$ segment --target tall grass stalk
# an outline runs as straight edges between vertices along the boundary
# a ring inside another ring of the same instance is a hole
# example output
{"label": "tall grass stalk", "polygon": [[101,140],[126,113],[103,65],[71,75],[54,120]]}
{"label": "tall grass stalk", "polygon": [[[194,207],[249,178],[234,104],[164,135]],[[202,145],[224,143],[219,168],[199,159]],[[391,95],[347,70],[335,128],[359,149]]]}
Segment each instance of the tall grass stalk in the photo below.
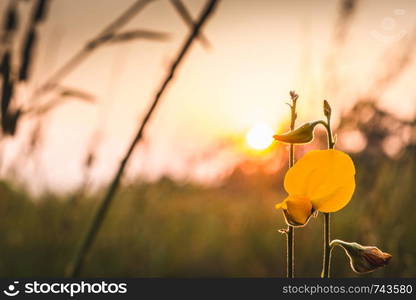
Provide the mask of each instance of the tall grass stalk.
{"label": "tall grass stalk", "polygon": [[120,165],[105,195],[79,248],[76,254],[72,265],[71,265],[68,276],[75,277],[79,276],[87,254],[97,235],[116,192],[118,188],[123,174],[129,160],[136,146],[142,138],[145,129],[147,124],[160,101],[169,84],[173,78],[178,67],[183,61],[196,38],[197,38],[201,28],[212,14],[219,0],[209,0],[203,10],[203,11],[194,26],[193,29],[182,46],[176,58],[171,65],[169,72],[162,82],[149,109],[146,114],[132,142],[120,164]]}
{"label": "tall grass stalk", "polygon": [[28,80],[33,62],[33,58],[38,37],[38,26],[45,20],[48,6],[49,0],[38,0],[35,4],[33,8],[32,16],[28,27],[24,42],[23,47],[21,54],[21,63],[18,77],[19,81],[24,81]]}
{"label": "tall grass stalk", "polygon": [[11,1],[6,9],[4,21],[0,38],[1,38],[0,43],[0,74],[2,79],[0,99],[1,103],[1,124],[2,132],[7,135],[13,135],[15,131],[17,119],[19,118],[20,112],[10,110],[15,90],[15,80],[13,75],[14,71],[13,58],[13,50],[14,42],[19,24],[18,6],[17,1]]}
{"label": "tall grass stalk", "polygon": [[[178,13],[187,25],[192,29],[193,25],[194,27],[194,22],[192,17],[190,13],[184,4],[181,0],[170,0],[170,1]],[[198,38],[204,48],[209,49],[211,46],[211,44],[204,34],[201,31]]]}

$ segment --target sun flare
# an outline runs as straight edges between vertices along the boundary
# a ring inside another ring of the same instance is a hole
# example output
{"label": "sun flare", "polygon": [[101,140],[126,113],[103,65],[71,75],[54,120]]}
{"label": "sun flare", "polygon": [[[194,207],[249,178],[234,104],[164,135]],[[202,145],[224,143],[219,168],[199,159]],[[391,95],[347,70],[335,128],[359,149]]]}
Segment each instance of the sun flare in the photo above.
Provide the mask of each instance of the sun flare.
{"label": "sun flare", "polygon": [[257,123],[247,132],[246,137],[246,141],[248,145],[252,148],[256,150],[263,150],[267,148],[272,144],[273,140],[273,133],[274,133],[271,127],[270,127],[264,123]]}

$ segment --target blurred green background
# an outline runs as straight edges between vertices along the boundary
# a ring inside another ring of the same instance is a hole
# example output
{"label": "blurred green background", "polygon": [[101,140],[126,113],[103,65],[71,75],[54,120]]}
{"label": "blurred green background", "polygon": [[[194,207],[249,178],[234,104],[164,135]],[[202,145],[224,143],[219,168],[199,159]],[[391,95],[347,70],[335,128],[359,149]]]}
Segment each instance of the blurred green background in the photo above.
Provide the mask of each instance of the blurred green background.
{"label": "blurred green background", "polygon": [[[248,175],[238,169],[220,186],[210,187],[176,183],[165,177],[154,183],[135,183],[125,187],[118,194],[95,244],[89,254],[82,276],[223,277],[263,277],[285,276],[285,237],[277,231],[285,227],[281,211],[277,211],[272,207],[285,196],[280,187],[284,171],[271,175],[259,170]],[[332,215],[333,237],[368,245],[376,245],[381,249],[392,254],[393,258],[388,266],[366,276],[385,277],[411,277],[416,275],[416,231],[414,223],[414,214],[416,207],[415,177],[416,169],[414,145],[408,145],[395,160],[381,153],[368,155],[365,151],[353,156],[357,169],[357,189],[352,201],[345,209]],[[101,193],[86,197],[72,195],[58,197],[51,194],[35,199],[3,182],[0,188],[0,222],[1,230],[0,247],[2,255],[0,262],[0,276],[63,276],[68,265],[100,199]],[[322,247],[322,214],[316,219],[312,219],[306,227],[296,230],[296,275],[303,277],[318,277],[321,269]],[[333,277],[351,277],[356,276],[350,269],[343,251],[336,248],[333,253],[332,272]]]}

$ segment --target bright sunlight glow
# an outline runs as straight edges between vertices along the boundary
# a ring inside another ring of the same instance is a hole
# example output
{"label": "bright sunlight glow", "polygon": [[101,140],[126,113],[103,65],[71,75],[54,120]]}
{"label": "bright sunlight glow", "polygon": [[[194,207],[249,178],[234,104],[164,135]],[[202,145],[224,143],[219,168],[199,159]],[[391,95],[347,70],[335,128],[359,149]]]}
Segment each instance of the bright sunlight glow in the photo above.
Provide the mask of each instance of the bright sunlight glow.
{"label": "bright sunlight glow", "polygon": [[263,150],[269,147],[273,141],[273,135],[274,133],[272,129],[267,125],[263,123],[257,123],[247,132],[246,137],[246,141],[249,146],[254,149],[259,150]]}

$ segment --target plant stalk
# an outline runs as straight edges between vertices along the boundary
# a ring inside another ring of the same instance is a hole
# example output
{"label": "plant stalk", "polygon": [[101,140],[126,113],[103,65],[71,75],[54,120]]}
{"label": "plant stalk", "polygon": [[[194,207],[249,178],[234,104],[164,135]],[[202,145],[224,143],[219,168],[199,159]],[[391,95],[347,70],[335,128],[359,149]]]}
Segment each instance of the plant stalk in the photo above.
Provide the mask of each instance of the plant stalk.
{"label": "plant stalk", "polygon": [[[294,278],[294,268],[295,264],[294,253],[294,227],[288,224],[287,231],[287,278]],[[296,110],[296,105],[298,96],[293,92],[290,93],[292,100],[292,105],[290,105],[291,111],[291,120],[290,129],[293,131],[295,128],[295,122],[297,117]],[[289,169],[293,166],[295,162],[294,144],[290,144],[289,153]]]}
{"label": "plant stalk", "polygon": [[33,94],[30,98],[32,100],[36,100],[39,96],[48,91],[55,86],[68,75],[81,63],[98,47],[90,47],[95,42],[99,40],[104,36],[117,31],[118,30],[132,19],[136,15],[146,7],[150,3],[155,0],[137,0],[127,9],[119,16],[107,26],[96,36],[88,42],[63,65],[35,90]]}
{"label": "plant stalk", "polygon": [[[287,233],[287,278],[294,278],[294,227],[289,225],[288,224]],[[290,145],[289,158],[289,168],[293,167],[294,161],[294,145],[292,144]]]}
{"label": "plant stalk", "polygon": [[[324,244],[323,263],[323,267],[321,275],[322,278],[330,278],[330,265],[331,257],[330,234],[331,230],[330,217],[330,213],[324,213]],[[327,117],[327,123],[325,124],[323,123],[327,131],[327,135],[328,149],[333,149],[335,145],[331,128],[330,117],[330,113]]]}
{"label": "plant stalk", "polygon": [[323,268],[321,276],[323,278],[329,278],[330,276],[330,263],[331,257],[330,236],[330,213],[324,213],[324,251],[323,264]]}
{"label": "plant stalk", "polygon": [[119,186],[122,176],[130,158],[131,158],[135,148],[143,136],[144,130],[171,81],[174,77],[177,69],[183,61],[192,45],[198,36],[201,28],[213,13],[218,2],[218,0],[209,0],[207,3],[189,35],[182,46],[176,58],[172,63],[168,72],[156,94],[150,107],[145,116],[122,161],[105,195],[103,200],[100,204],[98,209],[84,238],[75,256],[73,263],[70,267],[68,276],[73,277],[78,277],[82,269],[86,257],[99,231],[107,213],[111,203]]}

